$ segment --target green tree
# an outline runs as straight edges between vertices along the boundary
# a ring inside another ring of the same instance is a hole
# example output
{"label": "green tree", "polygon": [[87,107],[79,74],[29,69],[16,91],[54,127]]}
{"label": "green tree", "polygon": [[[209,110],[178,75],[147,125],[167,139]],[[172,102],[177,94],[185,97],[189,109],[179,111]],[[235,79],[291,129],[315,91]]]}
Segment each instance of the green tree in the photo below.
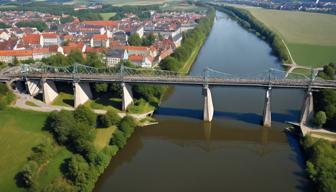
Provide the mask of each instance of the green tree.
{"label": "green tree", "polygon": [[125,137],[128,138],[131,136],[134,131],[136,126],[136,122],[134,118],[130,116],[125,116],[121,121],[119,125],[119,129],[124,132]]}
{"label": "green tree", "polygon": [[155,41],[156,38],[155,37],[153,33],[151,33],[145,38],[143,38],[142,45],[144,46],[148,46],[152,45]]}
{"label": "green tree", "polygon": [[316,113],[314,120],[315,124],[316,124],[320,127],[321,127],[326,123],[327,119],[326,113],[323,111],[318,111],[320,112]]}
{"label": "green tree", "polygon": [[140,46],[142,43],[142,41],[140,37],[136,32],[135,34],[131,35],[128,40],[129,45],[134,46]]}
{"label": "green tree", "polygon": [[76,186],[83,186],[88,182],[89,176],[89,165],[85,159],[82,156],[78,155],[74,155],[67,161],[66,166],[66,170],[65,174],[68,179],[72,181],[73,181]]}
{"label": "green tree", "polygon": [[67,55],[69,56],[67,56],[70,63],[71,64],[75,63],[84,64],[84,60],[83,55],[81,51],[77,49],[73,50]]}
{"label": "green tree", "polygon": [[99,117],[101,118],[99,119],[102,125],[102,126],[107,127],[113,126],[114,125],[118,125],[121,119],[119,115],[114,111],[110,110],[108,110],[107,113]]}
{"label": "green tree", "polygon": [[173,57],[169,56],[167,58],[163,59],[160,63],[161,70],[162,69],[164,70],[177,71],[181,69],[181,65],[178,60]]}
{"label": "green tree", "polygon": [[110,142],[111,145],[115,145],[118,146],[119,149],[122,149],[126,144],[127,139],[122,131],[118,130],[116,130],[113,134],[113,135]]}
{"label": "green tree", "polygon": [[104,93],[108,91],[109,85],[106,83],[95,83],[94,88],[97,93]]}
{"label": "green tree", "polygon": [[92,127],[94,127],[96,124],[96,114],[89,108],[83,105],[79,105],[74,112],[74,117],[76,121],[81,123],[86,124]]}
{"label": "green tree", "polygon": [[36,162],[34,161],[29,161],[23,166],[22,170],[19,174],[23,182],[24,186],[30,188],[37,184],[36,182],[37,170],[38,166]]}

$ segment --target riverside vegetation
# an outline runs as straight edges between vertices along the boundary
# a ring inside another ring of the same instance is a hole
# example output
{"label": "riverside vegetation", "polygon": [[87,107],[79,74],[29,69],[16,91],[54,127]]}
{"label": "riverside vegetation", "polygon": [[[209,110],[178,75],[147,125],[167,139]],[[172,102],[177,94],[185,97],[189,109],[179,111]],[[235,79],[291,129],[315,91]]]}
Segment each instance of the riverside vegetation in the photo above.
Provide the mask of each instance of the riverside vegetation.
{"label": "riverside vegetation", "polygon": [[291,63],[294,61],[291,61],[289,54],[280,36],[271,30],[261,22],[258,20],[248,11],[240,8],[228,6],[215,6],[218,10],[223,12],[230,16],[230,17],[234,19],[244,28],[249,31],[253,33],[261,39],[268,43],[271,46],[273,54],[279,58],[282,62],[287,63]]}

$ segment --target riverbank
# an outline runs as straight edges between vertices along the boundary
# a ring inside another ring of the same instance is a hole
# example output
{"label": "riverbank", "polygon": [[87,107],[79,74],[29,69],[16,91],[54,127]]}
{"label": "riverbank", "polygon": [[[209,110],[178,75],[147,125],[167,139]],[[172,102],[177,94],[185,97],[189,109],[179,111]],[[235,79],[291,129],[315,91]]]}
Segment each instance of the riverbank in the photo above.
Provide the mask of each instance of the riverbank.
{"label": "riverbank", "polygon": [[265,25],[254,17],[249,11],[239,8],[230,6],[222,5],[211,5],[213,6],[218,10],[223,12],[230,16],[231,18],[235,20],[244,28],[248,31],[252,32],[253,33],[258,37],[268,43],[269,45],[272,49],[272,53],[276,56],[284,63],[288,64],[292,64],[293,62],[290,56],[290,54],[288,50],[287,50],[283,40],[282,39],[278,34],[270,29]]}

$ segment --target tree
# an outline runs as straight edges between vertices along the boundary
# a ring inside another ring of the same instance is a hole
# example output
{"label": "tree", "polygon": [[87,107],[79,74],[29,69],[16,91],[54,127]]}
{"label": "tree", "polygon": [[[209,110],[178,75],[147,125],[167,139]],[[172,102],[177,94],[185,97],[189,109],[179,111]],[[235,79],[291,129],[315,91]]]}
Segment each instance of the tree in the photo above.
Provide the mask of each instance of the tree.
{"label": "tree", "polygon": [[135,34],[131,35],[128,40],[129,45],[134,46],[140,46],[142,43],[142,41],[140,37],[136,32]]}
{"label": "tree", "polygon": [[105,127],[109,127],[114,125],[118,125],[121,119],[119,115],[114,111],[110,110],[108,110],[107,113],[99,117],[101,118],[99,119],[101,124]]}
{"label": "tree", "polygon": [[119,129],[124,132],[125,137],[128,138],[131,136],[135,129],[136,125],[136,123],[134,118],[130,116],[125,116],[121,121],[119,125]]}
{"label": "tree", "polygon": [[315,115],[314,122],[320,127],[321,127],[326,123],[327,119],[326,113],[324,111],[320,111]]}
{"label": "tree", "polygon": [[148,46],[152,45],[155,41],[155,37],[153,33],[150,33],[147,37],[143,39],[142,44],[144,46]]}
{"label": "tree", "polygon": [[28,161],[23,167],[21,172],[19,173],[21,180],[22,180],[25,187],[29,187],[29,188],[36,184],[35,182],[37,174],[37,170],[38,166],[36,162],[34,161]]}
{"label": "tree", "polygon": [[74,49],[76,50],[72,50],[68,55],[68,57],[70,64],[76,63],[83,64],[84,64],[84,59],[81,51],[77,49]]}
{"label": "tree", "polygon": [[181,66],[181,65],[178,60],[173,57],[169,56],[168,57],[162,60],[160,64],[160,68],[164,70],[176,71],[180,70]]}
{"label": "tree", "polygon": [[127,139],[122,131],[118,130],[116,130],[113,134],[113,135],[110,142],[111,145],[115,145],[118,146],[119,149],[122,149],[126,144]]}
{"label": "tree", "polygon": [[94,127],[96,124],[96,114],[89,108],[83,105],[78,106],[74,112],[74,117],[76,121],[90,126],[90,127]]}
{"label": "tree", "polygon": [[66,177],[75,183],[75,185],[79,186],[84,185],[88,182],[89,175],[89,165],[85,159],[82,156],[78,155],[74,155],[67,161],[66,166],[66,174],[65,172]]}
{"label": "tree", "polygon": [[21,22],[17,22],[16,25],[16,26],[20,28],[23,27],[33,27],[37,28],[37,30],[41,32],[47,29],[48,28],[47,24],[42,21],[19,21]]}
{"label": "tree", "polygon": [[108,87],[110,86],[106,83],[95,83],[94,88],[97,93],[104,93],[108,91]]}
{"label": "tree", "polygon": [[105,65],[102,61],[102,60],[99,54],[95,52],[89,52],[91,53],[87,53],[86,64],[93,67],[104,67]]}

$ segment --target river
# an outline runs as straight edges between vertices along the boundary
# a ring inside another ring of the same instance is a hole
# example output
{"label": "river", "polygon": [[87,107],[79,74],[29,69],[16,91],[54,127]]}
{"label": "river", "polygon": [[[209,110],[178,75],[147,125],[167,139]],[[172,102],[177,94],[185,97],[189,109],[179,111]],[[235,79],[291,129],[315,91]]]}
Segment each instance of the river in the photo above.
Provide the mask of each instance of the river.
{"label": "river", "polygon": [[[120,192],[143,191],[150,192],[154,191],[161,192],[248,191],[280,191],[309,191],[309,184],[304,171],[304,160],[296,139],[284,132],[286,126],[285,121],[294,121],[298,120],[304,92],[299,90],[278,89],[272,90],[272,128],[265,128],[261,126],[265,90],[260,88],[211,88],[215,109],[214,119],[212,123],[202,123],[202,111],[203,101],[201,87],[176,86],[167,95],[154,116],[160,124],[137,129],[125,148],[114,157],[105,172],[100,178],[94,191],[104,192],[111,191]],[[270,47],[253,34],[249,33],[224,14],[217,12],[216,21],[210,34],[191,70],[191,74],[200,74],[207,67],[233,74],[257,73],[272,68],[283,70],[280,63],[271,53]]]}

